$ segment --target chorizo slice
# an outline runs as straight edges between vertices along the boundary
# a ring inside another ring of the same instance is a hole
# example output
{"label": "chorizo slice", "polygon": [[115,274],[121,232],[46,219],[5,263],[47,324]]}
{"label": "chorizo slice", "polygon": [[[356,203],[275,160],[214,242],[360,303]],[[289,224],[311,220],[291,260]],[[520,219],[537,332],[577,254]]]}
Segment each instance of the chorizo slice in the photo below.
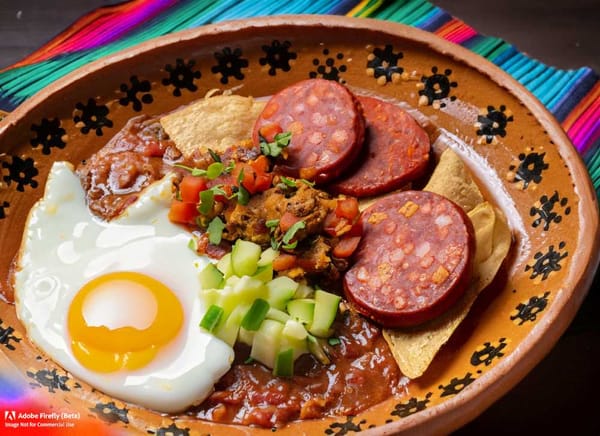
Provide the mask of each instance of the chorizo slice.
{"label": "chorizo slice", "polygon": [[428,166],[430,151],[430,141],[426,132],[409,113],[396,105],[373,97],[357,96],[362,106],[366,124],[366,137],[364,149],[362,153],[363,158],[357,161],[357,166],[350,169],[331,185],[331,189],[338,193],[360,197],[372,196],[386,193],[399,188],[424,174]]}
{"label": "chorizo slice", "polygon": [[322,79],[309,79],[297,83],[282,90],[270,99],[256,121],[253,132],[254,143],[259,144],[263,132],[292,132],[291,141],[287,148],[287,159],[279,158],[274,170],[286,175],[302,178],[320,183],[326,182],[340,175],[353,161],[358,155],[364,143],[365,124],[360,104],[356,98],[345,86],[333,81]]}
{"label": "chorizo slice", "polygon": [[347,298],[359,312],[386,327],[393,328],[417,325],[441,315],[464,293],[470,282],[473,257],[475,248],[473,227],[469,218],[459,206],[442,196],[428,191],[402,191],[380,199],[363,212],[360,221],[363,227],[363,236],[357,251],[354,265],[344,276],[344,290]]}

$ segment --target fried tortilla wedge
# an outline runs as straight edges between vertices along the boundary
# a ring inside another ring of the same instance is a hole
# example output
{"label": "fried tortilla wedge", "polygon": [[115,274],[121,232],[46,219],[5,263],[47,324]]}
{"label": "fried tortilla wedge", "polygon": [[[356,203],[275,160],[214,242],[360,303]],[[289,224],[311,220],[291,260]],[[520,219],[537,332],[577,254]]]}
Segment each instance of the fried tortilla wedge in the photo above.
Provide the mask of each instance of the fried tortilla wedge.
{"label": "fried tortilla wedge", "polygon": [[425,189],[443,195],[461,205],[471,219],[475,230],[476,248],[472,281],[466,292],[452,308],[441,316],[415,328],[396,330],[384,329],[383,334],[402,372],[411,379],[420,377],[426,370],[439,350],[448,340],[461,322],[465,318],[473,303],[481,291],[491,283],[508,252],[511,244],[512,235],[503,213],[484,200],[477,186],[473,181],[461,160],[452,150],[448,149],[443,153],[438,165]]}
{"label": "fried tortilla wedge", "polygon": [[166,132],[186,158],[191,157],[196,150],[206,152],[209,148],[218,153],[222,153],[229,147],[252,137],[252,132],[255,121],[265,105],[265,101],[258,101],[250,97],[245,97],[237,95],[216,95],[201,99],[181,109],[172,112],[160,118],[160,122]]}

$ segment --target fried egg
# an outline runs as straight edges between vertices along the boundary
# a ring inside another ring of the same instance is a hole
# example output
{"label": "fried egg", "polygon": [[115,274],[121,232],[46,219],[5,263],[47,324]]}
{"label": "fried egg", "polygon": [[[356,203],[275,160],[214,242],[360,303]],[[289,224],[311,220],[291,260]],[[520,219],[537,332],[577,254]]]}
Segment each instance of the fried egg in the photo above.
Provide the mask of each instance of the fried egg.
{"label": "fried egg", "polygon": [[172,194],[172,177],[168,176],[146,188],[135,202],[117,218],[109,222],[96,218],[87,208],[83,190],[71,164],[57,161],[52,167],[43,198],[34,205],[27,220],[14,276],[16,311],[31,340],[57,363],[77,377],[109,395],[163,412],[178,412],[205,399],[212,391],[214,384],[231,366],[233,351],[231,347],[198,327],[205,305],[198,296],[200,288],[198,272],[209,262],[186,247],[191,236],[182,228],[170,222],[167,215]]}

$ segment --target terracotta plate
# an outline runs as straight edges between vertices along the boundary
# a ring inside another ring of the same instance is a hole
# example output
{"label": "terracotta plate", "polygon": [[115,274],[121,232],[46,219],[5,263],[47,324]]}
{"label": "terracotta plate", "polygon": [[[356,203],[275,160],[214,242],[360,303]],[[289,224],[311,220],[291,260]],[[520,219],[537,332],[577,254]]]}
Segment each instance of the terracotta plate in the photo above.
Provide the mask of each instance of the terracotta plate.
{"label": "terracotta plate", "polygon": [[[67,160],[76,163],[92,154],[123,126],[127,119],[139,113],[161,114],[200,97],[212,88],[236,88],[241,95],[267,96],[303,78],[322,77],[406,102],[456,139],[450,146],[459,152],[485,189],[488,197],[505,211],[515,236],[512,251],[495,283],[480,296],[470,314],[422,378],[407,384],[404,394],[388,400],[357,416],[293,423],[275,432],[287,434],[341,434],[359,430],[448,432],[469,421],[517,383],[547,353],[571,321],[585,295],[598,262],[598,205],[584,166],[557,122],[531,94],[498,68],[477,55],[427,33],[396,24],[374,20],[324,16],[284,16],[212,25],[160,38],[86,66],[55,83],[20,106],[2,122],[0,130],[0,286],[8,293],[7,271],[20,242],[24,220],[32,204],[42,195],[48,170],[54,160]],[[31,346],[11,304],[0,303],[0,347],[29,385],[48,396],[54,406],[97,418],[115,431],[125,428],[153,434],[171,430],[177,433],[246,434],[249,428],[220,426],[183,417],[167,417],[108,397],[73,378]],[[253,429],[258,433],[271,434],[271,429]]]}

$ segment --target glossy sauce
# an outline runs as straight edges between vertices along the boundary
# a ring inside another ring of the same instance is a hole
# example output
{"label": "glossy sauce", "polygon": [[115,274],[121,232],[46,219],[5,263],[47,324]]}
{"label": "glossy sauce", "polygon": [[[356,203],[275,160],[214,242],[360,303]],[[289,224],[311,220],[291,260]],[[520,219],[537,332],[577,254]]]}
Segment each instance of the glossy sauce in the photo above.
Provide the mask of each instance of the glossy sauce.
{"label": "glossy sauce", "polygon": [[332,361],[330,365],[321,364],[309,353],[296,360],[295,376],[290,378],[274,377],[269,369],[258,363],[245,364],[244,360],[248,357],[248,347],[236,349],[236,361],[229,372],[216,384],[214,393],[198,407],[191,408],[187,414],[217,422],[268,427],[276,427],[297,419],[314,419],[330,415],[354,415],[371,406],[381,402],[398,392],[401,374],[381,333],[380,329],[348,309],[334,324],[334,336],[340,339],[340,344],[324,346]]}

